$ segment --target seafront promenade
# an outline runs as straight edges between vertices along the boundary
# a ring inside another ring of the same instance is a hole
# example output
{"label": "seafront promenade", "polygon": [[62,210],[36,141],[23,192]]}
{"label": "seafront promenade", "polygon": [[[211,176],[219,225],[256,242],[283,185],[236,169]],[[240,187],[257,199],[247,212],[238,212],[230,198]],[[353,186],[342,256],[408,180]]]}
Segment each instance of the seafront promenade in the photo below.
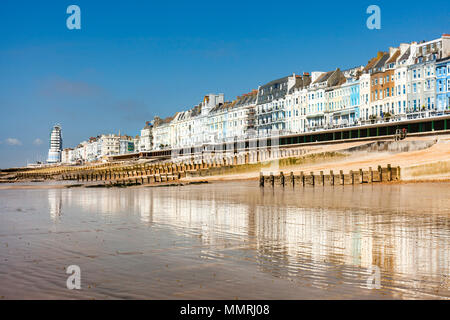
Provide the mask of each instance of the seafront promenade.
{"label": "seafront promenade", "polygon": [[[386,139],[352,141],[337,143],[319,143],[293,147],[280,146],[235,152],[219,152],[203,153],[201,158],[194,154],[188,157],[161,159],[143,159],[115,161],[77,166],[55,166],[39,168],[22,168],[1,171],[0,181],[4,183],[59,181],[64,184],[84,186],[127,186],[175,184],[203,181],[238,180],[261,180],[262,173],[266,185],[272,185],[271,174],[277,177],[285,174],[287,182],[292,174],[304,185],[323,185],[325,180],[329,184],[343,184],[349,184],[361,182],[428,180],[450,180],[450,134],[437,135],[413,136],[401,141]],[[383,170],[389,172],[389,179],[385,180],[378,178]],[[276,178],[277,182],[282,178]]]}

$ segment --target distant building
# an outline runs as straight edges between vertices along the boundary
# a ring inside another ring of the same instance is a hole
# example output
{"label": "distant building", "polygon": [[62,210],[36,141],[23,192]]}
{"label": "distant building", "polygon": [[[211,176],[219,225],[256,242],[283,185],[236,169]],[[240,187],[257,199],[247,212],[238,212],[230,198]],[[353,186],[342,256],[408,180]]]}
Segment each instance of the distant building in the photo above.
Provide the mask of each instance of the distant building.
{"label": "distant building", "polygon": [[450,52],[450,36],[445,34],[440,38],[426,42],[416,43],[412,43],[412,56],[414,60],[414,64],[408,67],[408,109],[413,112],[420,111],[425,111],[436,110],[436,105],[435,101],[436,95],[436,60],[439,60],[448,57]]}
{"label": "distant building", "polygon": [[66,148],[62,151],[61,162],[65,164],[69,164],[74,162],[74,149],[70,148]]}
{"label": "distant building", "polygon": [[101,150],[101,157],[107,156],[118,155],[119,155],[120,147],[120,137],[117,135],[113,134],[109,134],[107,135],[103,134],[98,141],[99,145],[99,150]]}
{"label": "distant building", "polygon": [[135,147],[136,147],[134,141],[133,137],[128,136],[124,135],[126,136],[120,136],[119,146],[120,144],[119,150],[119,154],[122,155],[132,153],[136,151],[137,151]]}
{"label": "distant building", "polygon": [[272,131],[277,131],[282,134],[286,128],[285,117],[286,119],[285,106],[285,98],[291,88],[295,86],[296,78],[295,73],[293,75],[284,77],[270,82],[258,88],[256,114],[257,120],[256,125],[256,129],[259,135],[263,136],[272,134]]}
{"label": "distant building", "polygon": [[450,110],[450,58],[446,58],[438,61],[436,67],[436,78],[437,76],[436,85],[436,99],[437,109],[440,111]]}
{"label": "distant building", "polygon": [[55,125],[51,133],[50,138],[50,149],[49,149],[47,162],[50,163],[61,163],[62,141],[61,126],[59,125]]}
{"label": "distant building", "polygon": [[[171,146],[171,128],[170,124],[174,117],[168,117],[164,119],[158,118],[160,117],[155,117],[153,121],[153,148],[156,150],[160,150],[168,148]],[[136,137],[139,138],[139,136]]]}
{"label": "distant building", "polygon": [[141,134],[138,146],[135,146],[136,151],[142,152],[143,151],[151,151],[153,147],[153,126],[149,123],[151,122],[147,121],[145,127],[141,130]]}

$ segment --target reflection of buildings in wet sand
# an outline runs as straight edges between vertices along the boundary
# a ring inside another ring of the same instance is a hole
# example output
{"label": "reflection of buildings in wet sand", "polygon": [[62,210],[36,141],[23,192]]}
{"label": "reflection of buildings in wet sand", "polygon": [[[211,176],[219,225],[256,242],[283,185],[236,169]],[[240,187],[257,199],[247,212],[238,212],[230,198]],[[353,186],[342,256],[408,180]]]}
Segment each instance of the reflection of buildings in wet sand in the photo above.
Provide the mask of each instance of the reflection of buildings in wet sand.
{"label": "reflection of buildings in wet sand", "polygon": [[174,227],[182,233],[199,234],[200,232],[202,244],[207,245],[221,245],[228,241],[237,240],[241,240],[247,237],[248,219],[248,205],[237,203],[224,203],[211,198],[198,196],[194,200],[191,194],[185,193],[177,195],[176,193],[171,193],[164,197],[153,196],[154,216],[154,222],[160,224],[167,224]]}
{"label": "reflection of buildings in wet sand", "polygon": [[[378,265],[385,277],[394,274],[414,279],[411,285],[419,288],[436,287],[443,275],[449,274],[450,244],[450,229],[436,224],[433,216],[423,216],[419,224],[412,223],[410,215],[400,214],[391,221],[386,221],[386,218],[372,214],[357,214],[319,209],[290,209],[261,207],[256,211],[257,247],[263,258],[261,265],[266,271],[276,274],[284,272],[285,277],[300,273],[302,269],[314,269],[314,276],[327,273],[327,264],[361,267],[363,272],[373,265]],[[298,268],[280,268],[280,264],[287,264]]]}
{"label": "reflection of buildings in wet sand", "polygon": [[[139,214],[141,222],[152,223],[153,203],[151,193],[140,190],[120,190],[116,189],[112,190],[107,189],[85,190],[65,190],[63,197],[67,201],[69,206],[80,206],[84,212],[93,212],[100,215],[107,216],[111,216],[119,214],[131,214],[129,215]],[[72,192],[76,192],[76,196],[72,196]]]}
{"label": "reflection of buildings in wet sand", "polygon": [[247,203],[232,203],[224,201],[223,197],[210,193],[205,197],[197,196],[192,200],[192,194],[187,193],[182,195],[173,194],[162,198],[154,196],[154,222],[175,226],[183,232],[201,232],[202,244],[222,244],[226,239],[247,240],[250,245],[255,244],[257,254],[256,258],[262,268],[274,274],[284,273],[288,275],[296,274],[299,269],[315,266],[314,273],[326,272],[326,265],[336,264],[367,269],[372,265],[378,265],[384,273],[393,273],[415,275],[444,275],[449,273],[450,243],[450,230],[443,226],[448,225],[448,220],[437,223],[435,216],[426,216],[414,217],[400,212],[390,216],[369,211],[365,213],[330,209],[308,209],[293,207],[259,205],[250,199]]}
{"label": "reflection of buildings in wet sand", "polygon": [[62,213],[62,191],[59,189],[49,189],[48,192],[48,200],[50,217],[53,221],[57,221],[59,220]]}
{"label": "reflection of buildings in wet sand", "polygon": [[[340,265],[367,269],[370,265],[378,265],[384,273],[406,274],[421,277],[421,275],[449,275],[450,241],[450,231],[448,227],[448,219],[444,216],[412,214],[399,212],[386,214],[378,212],[372,208],[363,211],[338,209],[308,208],[301,208],[284,204],[289,202],[284,195],[279,196],[270,203],[270,197],[251,192],[245,201],[238,201],[212,190],[198,193],[185,189],[165,188],[163,189],[91,190],[84,191],[76,198],[83,209],[102,214],[139,214],[142,222],[169,226],[171,231],[186,235],[198,236],[203,245],[219,246],[230,241],[238,242],[244,252],[249,246],[256,248],[256,256],[249,256],[250,259],[256,259],[262,270],[281,276],[293,276],[304,270],[313,270],[315,275],[326,274],[328,265]],[[217,247],[208,250],[211,255],[221,255]],[[247,250],[245,254],[255,254]]]}

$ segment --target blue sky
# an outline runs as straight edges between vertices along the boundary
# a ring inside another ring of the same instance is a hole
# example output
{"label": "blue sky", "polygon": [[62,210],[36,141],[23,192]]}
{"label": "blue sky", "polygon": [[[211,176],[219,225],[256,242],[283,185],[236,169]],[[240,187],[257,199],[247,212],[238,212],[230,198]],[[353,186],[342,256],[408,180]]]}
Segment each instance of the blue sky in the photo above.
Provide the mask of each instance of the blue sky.
{"label": "blue sky", "polygon": [[[385,50],[400,43],[438,38],[443,33],[450,33],[450,6],[448,1],[430,1],[426,3],[411,1],[228,1],[121,1],[74,0],[70,1],[40,1],[2,0],[0,6],[0,168],[23,165],[28,161],[46,160],[49,133],[53,124],[60,123],[63,128],[64,147],[72,147],[89,137],[104,133],[124,133],[135,136],[144,124],[155,115],[164,117],[198,104],[204,94],[223,92],[228,101],[269,81],[295,72],[326,71],[339,67],[343,69],[366,63],[379,50]],[[369,30],[366,26],[366,7],[375,3],[381,7],[381,30]],[[75,4],[81,8],[81,30],[70,30],[66,28],[67,6]]]}

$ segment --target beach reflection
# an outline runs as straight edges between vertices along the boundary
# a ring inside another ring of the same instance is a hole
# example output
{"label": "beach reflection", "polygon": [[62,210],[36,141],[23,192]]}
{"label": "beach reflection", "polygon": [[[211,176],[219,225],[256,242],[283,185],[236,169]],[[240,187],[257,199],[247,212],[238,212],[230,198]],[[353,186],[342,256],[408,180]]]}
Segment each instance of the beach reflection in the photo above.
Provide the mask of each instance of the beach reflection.
{"label": "beach reflection", "polygon": [[[158,279],[169,279],[175,275],[182,280],[193,275],[203,284],[202,268],[226,275],[224,280],[214,279],[206,294],[201,291],[183,291],[183,298],[230,298],[240,294],[248,298],[276,298],[286,281],[295,284],[298,291],[308,288],[320,289],[312,292],[319,298],[351,298],[368,297],[395,298],[450,298],[448,286],[450,251],[450,186],[446,184],[432,184],[294,189],[290,188],[260,189],[252,182],[241,182],[164,188],[47,190],[50,216],[53,222],[66,229],[78,227],[83,222],[83,228],[103,230],[105,240],[113,241],[116,252],[120,252],[122,246],[130,252],[140,252],[131,273],[147,272],[157,262],[149,262],[167,255],[172,265],[200,270],[158,272]],[[229,278],[244,276],[245,271],[255,279],[244,280],[256,286],[267,287],[267,282],[274,278],[272,296],[267,296],[245,286],[242,282]],[[382,274],[382,290],[367,290],[368,268],[373,265],[380,267]],[[108,247],[96,247],[91,240],[84,238],[84,247],[100,256],[112,250]],[[143,290],[156,279],[148,274],[148,283],[141,281],[142,288],[128,287],[129,291],[143,289],[136,297],[146,297]],[[151,294],[164,299],[174,289],[168,285]],[[299,298],[286,289],[280,298]],[[126,283],[127,274],[117,274],[117,281]],[[119,265],[123,260],[110,260]],[[190,267],[184,259],[192,259]]]}

